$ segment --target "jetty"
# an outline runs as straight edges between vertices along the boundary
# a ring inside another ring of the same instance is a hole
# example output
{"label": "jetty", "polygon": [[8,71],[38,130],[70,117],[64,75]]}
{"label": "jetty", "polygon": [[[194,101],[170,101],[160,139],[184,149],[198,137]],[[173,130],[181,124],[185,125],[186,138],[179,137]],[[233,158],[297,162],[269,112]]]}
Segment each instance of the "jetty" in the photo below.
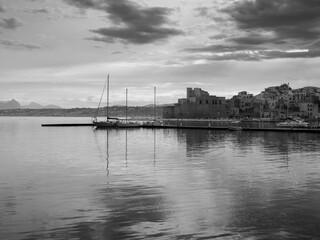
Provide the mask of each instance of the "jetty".
{"label": "jetty", "polygon": [[58,123],[54,124],[41,124],[42,127],[77,127],[90,126],[94,126],[94,124],[92,123]]}
{"label": "jetty", "polygon": [[[140,128],[159,129],[192,129],[215,130],[233,130],[229,128],[231,127],[232,120],[221,120],[199,119],[162,119],[152,123],[146,121],[140,120]],[[316,123],[307,127],[302,128],[296,127],[277,127],[274,122],[251,121],[253,122],[245,121],[239,123],[239,127],[240,125],[239,131],[246,131],[283,132],[299,132],[316,133],[320,133],[319,123]],[[94,123],[55,123],[53,124],[42,124],[41,127],[94,127]],[[122,129],[115,126],[110,128],[117,129]]]}

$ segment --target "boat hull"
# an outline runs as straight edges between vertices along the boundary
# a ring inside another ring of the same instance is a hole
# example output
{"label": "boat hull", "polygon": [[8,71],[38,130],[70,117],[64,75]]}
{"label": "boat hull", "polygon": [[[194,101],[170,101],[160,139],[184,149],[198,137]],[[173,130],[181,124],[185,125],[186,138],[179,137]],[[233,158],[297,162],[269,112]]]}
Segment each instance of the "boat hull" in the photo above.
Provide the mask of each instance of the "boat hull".
{"label": "boat hull", "polygon": [[308,128],[309,126],[309,124],[305,122],[288,121],[287,121],[285,122],[281,122],[276,124],[277,127],[288,128]]}
{"label": "boat hull", "polygon": [[117,128],[137,128],[141,127],[141,124],[133,122],[126,122],[128,123],[124,122],[118,122],[116,125]]}
{"label": "boat hull", "polygon": [[95,122],[93,123],[95,128],[115,128],[116,126],[116,122],[109,122],[105,121],[101,121],[99,122]]}
{"label": "boat hull", "polygon": [[240,126],[230,126],[229,125],[228,130],[233,131],[241,131],[242,129],[242,127]]}

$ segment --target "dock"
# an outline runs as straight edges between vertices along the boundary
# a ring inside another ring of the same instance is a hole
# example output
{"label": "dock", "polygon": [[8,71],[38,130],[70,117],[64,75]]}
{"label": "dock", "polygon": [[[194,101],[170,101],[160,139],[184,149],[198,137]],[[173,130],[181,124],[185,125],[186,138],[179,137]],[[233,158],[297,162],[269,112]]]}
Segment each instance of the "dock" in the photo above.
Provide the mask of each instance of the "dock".
{"label": "dock", "polygon": [[[184,122],[175,122],[171,121],[167,122],[166,121],[160,125],[141,125],[140,128],[159,129],[187,129],[210,130],[229,130],[229,124],[216,124],[218,125],[212,124],[212,122],[208,125],[208,121],[202,122],[198,121],[197,124],[191,124],[195,122],[182,121]],[[295,132],[316,133],[320,133],[320,127],[310,128],[285,128],[269,126],[266,127],[262,126],[251,126],[247,125],[242,127],[242,129],[237,131],[248,131],[279,132]],[[57,123],[53,124],[42,124],[41,127],[92,127],[95,125],[92,123]],[[113,127],[120,130],[125,128],[119,128]]]}
{"label": "dock", "polygon": [[59,123],[57,124],[41,124],[42,127],[75,127],[90,126],[95,126],[91,123]]}

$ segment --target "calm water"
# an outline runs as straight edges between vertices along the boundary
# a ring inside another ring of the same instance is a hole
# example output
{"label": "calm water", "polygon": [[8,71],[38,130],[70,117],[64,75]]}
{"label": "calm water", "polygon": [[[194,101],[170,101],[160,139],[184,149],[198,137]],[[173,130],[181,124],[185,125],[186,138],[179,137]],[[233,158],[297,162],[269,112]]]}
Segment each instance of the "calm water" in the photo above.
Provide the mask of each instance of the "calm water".
{"label": "calm water", "polygon": [[90,127],[42,128],[40,123],[88,122],[90,119],[76,118],[11,118],[1,117],[0,122],[0,239],[85,239],[290,239],[320,239],[320,135],[300,133],[236,132],[199,130],[138,129],[134,130],[94,130]]}

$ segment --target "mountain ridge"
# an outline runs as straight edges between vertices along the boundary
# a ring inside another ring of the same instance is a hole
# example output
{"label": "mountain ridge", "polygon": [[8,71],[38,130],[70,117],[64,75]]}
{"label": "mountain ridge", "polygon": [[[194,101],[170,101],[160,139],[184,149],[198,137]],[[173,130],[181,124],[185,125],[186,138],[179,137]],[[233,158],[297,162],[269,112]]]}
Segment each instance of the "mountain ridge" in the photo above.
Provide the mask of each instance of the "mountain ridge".
{"label": "mountain ridge", "polygon": [[44,106],[38,103],[34,102],[32,102],[26,105],[21,105],[17,100],[13,99],[12,100],[6,101],[0,101],[0,109],[63,109],[59,106],[51,104],[47,105]]}

